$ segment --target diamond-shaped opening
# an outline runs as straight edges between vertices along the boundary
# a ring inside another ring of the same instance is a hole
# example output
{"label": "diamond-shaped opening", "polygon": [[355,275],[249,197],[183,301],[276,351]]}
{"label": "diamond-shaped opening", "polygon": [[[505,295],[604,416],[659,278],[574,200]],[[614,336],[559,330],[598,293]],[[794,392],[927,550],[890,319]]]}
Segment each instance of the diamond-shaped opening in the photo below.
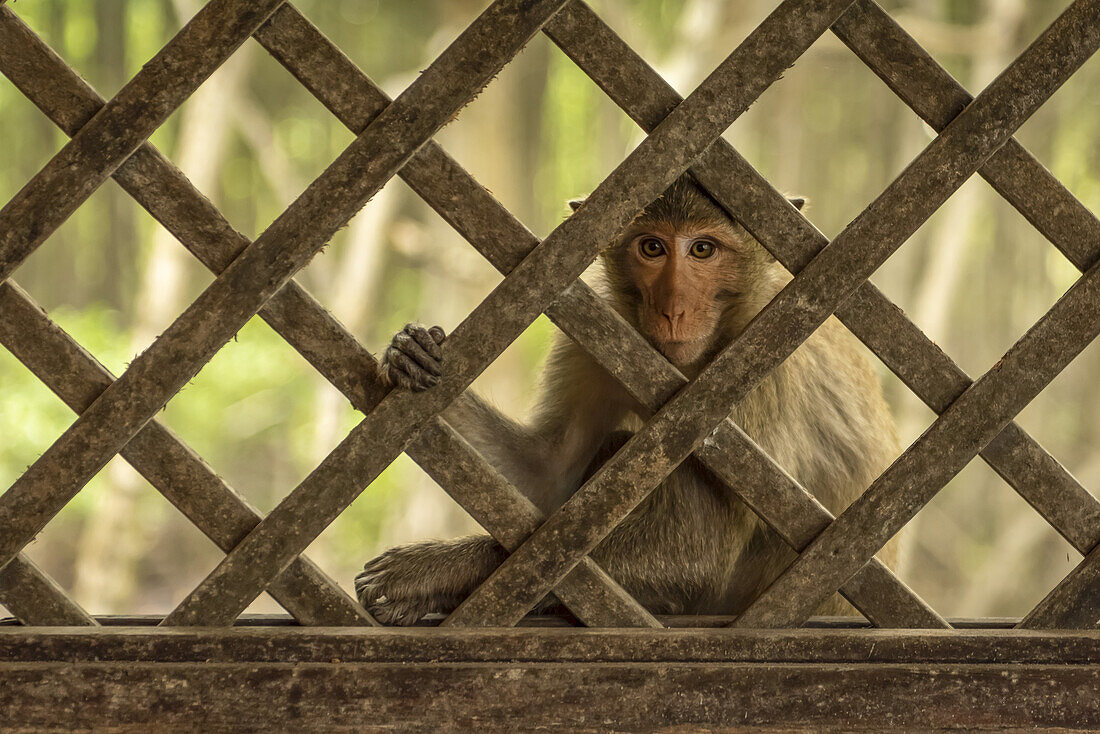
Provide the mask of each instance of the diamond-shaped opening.
{"label": "diamond-shaped opening", "polygon": [[[212,275],[163,228],[112,180],[106,182],[28,258],[13,276],[53,317],[81,343],[105,345],[108,366],[117,376],[132,357],[145,349],[212,280]],[[107,333],[113,335],[111,341],[101,338]]]}
{"label": "diamond-shaped opening", "polygon": [[891,4],[886,8],[896,22],[973,94],[977,94],[1035,40],[1039,35],[1067,6],[1069,2],[1016,4],[1006,3]]}
{"label": "diamond-shaped opening", "polygon": [[1017,417],[1017,422],[1037,440],[1079,480],[1085,488],[1100,497],[1100,459],[1095,451],[1100,430],[1100,392],[1096,390],[1095,377],[1100,366],[1100,344],[1093,342],[1028,405]]}
{"label": "diamond-shaped opening", "polygon": [[1035,230],[979,177],[971,177],[871,278],[913,321],[975,380],[983,374],[1055,303],[1073,281],[1065,273],[1068,264]]}
{"label": "diamond-shaped opening", "polygon": [[[350,593],[354,594],[352,581],[365,562],[390,546],[430,538],[446,538],[473,532],[484,532],[446,492],[408,457],[402,454],[323,532],[307,551],[307,555],[317,562]],[[535,366],[544,358],[553,327],[545,317],[539,317],[493,364],[474,384],[473,388],[508,415],[520,418],[529,405],[535,386]]]}
{"label": "diamond-shaped opening", "polygon": [[159,128],[150,140],[183,171],[195,188],[207,196],[238,231],[253,239],[263,232],[355,138],[295,79],[257,43],[246,43],[223,63]]}
{"label": "diamond-shaped opening", "polygon": [[7,488],[70,426],[75,417],[72,411],[6,349],[0,349],[0,382],[4,387],[0,400],[0,436],[5,437],[0,443],[0,487]]}
{"label": "diamond-shaped opening", "polygon": [[832,239],[893,181],[931,139],[929,128],[880,79],[831,33],[824,34],[723,134],[776,187],[809,200],[804,210],[817,227]]}
{"label": "diamond-shaped opening", "polygon": [[442,326],[449,334],[489,293],[501,280],[500,274],[474,248],[427,206],[402,180],[394,178],[335,235],[330,245],[303,270],[298,279],[353,333],[360,337],[365,345],[380,356],[396,332],[412,321]]}
{"label": "diamond-shaped opening", "polygon": [[77,602],[92,614],[165,614],[173,608],[178,597],[190,590],[191,576],[216,548],[195,528],[171,508],[161,495],[120,457],[116,457],[78,493],[25,550],[26,554],[71,593]]}
{"label": "diamond-shaped opening", "polygon": [[1018,617],[1025,615],[1080,559],[1080,555],[1040,516],[979,458],[971,462],[919,513],[909,529],[908,556],[901,576],[940,614],[949,617],[1001,616]]}
{"label": "diamond-shaped opening", "polygon": [[391,96],[395,97],[426,67],[439,56],[490,3],[486,0],[470,3],[440,3],[429,0],[413,0],[397,3],[371,1],[365,2],[334,3],[323,0],[306,0],[295,4],[299,11]]}
{"label": "diamond-shaped opening", "polygon": [[635,124],[570,60],[544,35],[537,35],[500,73],[491,84],[436,136],[440,145],[522,222],[540,237],[546,236],[569,212],[566,201],[589,194],[626,156],[642,137]]}
{"label": "diamond-shaped opening", "polygon": [[243,495],[265,512],[295,486],[346,436],[356,420],[349,404],[322,376],[258,317],[253,319],[211,360],[184,390],[170,401],[162,418]]}
{"label": "diamond-shaped opening", "polygon": [[605,0],[589,3],[607,25],[684,96],[693,89],[775,9],[766,3],[659,3],[645,2],[622,4]]}
{"label": "diamond-shaped opening", "polygon": [[355,596],[353,580],[365,563],[389,547],[431,538],[449,538],[468,534],[485,532],[446,492],[408,457],[402,454],[368,486],[350,506],[310,545],[305,554],[322,568],[351,596]]}

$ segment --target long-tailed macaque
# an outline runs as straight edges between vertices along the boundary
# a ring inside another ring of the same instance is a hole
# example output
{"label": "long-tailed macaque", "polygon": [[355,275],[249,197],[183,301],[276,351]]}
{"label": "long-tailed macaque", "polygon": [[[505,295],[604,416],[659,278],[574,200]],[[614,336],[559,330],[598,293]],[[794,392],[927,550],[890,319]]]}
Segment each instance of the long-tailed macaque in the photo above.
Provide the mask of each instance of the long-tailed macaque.
{"label": "long-tailed macaque", "polygon": [[[601,256],[603,279],[599,286],[611,306],[690,379],[724,348],[791,278],[744,229],[734,222],[686,176],[645,209]],[[669,614],[737,614],[793,560],[793,551],[693,457],[681,465],[591,553],[594,559],[650,612]],[[835,514],[846,508],[898,453],[895,429],[875,375],[853,336],[833,317],[730,411],[735,422]],[[555,511],[641,424],[645,411],[582,349],[563,336],[553,345],[529,423],[515,422],[469,391],[446,410],[443,416],[505,476],[547,514]],[[442,541],[426,541],[392,548],[369,562],[355,581],[359,598],[371,613],[385,623],[412,624],[428,613],[448,613],[497,567],[507,553],[490,536],[482,535]],[[384,372],[396,389],[429,390],[442,374],[443,329],[410,324],[394,338],[383,359]],[[851,613],[851,608],[836,595],[818,613]],[[890,566],[896,561],[896,546],[890,544],[878,556]]]}

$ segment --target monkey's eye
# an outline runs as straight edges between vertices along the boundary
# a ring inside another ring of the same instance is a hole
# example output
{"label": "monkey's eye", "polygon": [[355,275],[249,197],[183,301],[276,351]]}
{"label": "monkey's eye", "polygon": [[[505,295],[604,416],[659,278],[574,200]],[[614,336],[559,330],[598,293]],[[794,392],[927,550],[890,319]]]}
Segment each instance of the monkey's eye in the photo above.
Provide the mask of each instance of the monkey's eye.
{"label": "monkey's eye", "polygon": [[692,243],[690,250],[690,254],[697,259],[705,259],[710,257],[715,253],[716,249],[715,244],[706,240],[698,240]]}
{"label": "monkey's eye", "polygon": [[639,242],[639,250],[643,256],[650,258],[655,258],[664,254],[665,250],[663,245],[660,240],[653,238],[645,238]]}

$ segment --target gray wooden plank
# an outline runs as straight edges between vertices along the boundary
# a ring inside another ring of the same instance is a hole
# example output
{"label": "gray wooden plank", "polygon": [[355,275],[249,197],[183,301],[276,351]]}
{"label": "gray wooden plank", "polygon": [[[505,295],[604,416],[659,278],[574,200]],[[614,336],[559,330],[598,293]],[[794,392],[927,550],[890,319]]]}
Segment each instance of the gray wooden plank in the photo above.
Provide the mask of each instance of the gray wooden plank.
{"label": "gray wooden plank", "polygon": [[177,664],[125,663],[0,663],[0,701],[9,728],[55,728],[61,711],[66,728],[123,731],[194,730],[197,721],[206,730],[378,731],[431,732],[460,730],[605,732],[746,730],[910,730],[1078,729],[1100,726],[1100,700],[1093,694],[1100,682],[1100,670],[1094,664],[1004,665],[954,663],[894,664],[748,663],[454,663]]}
{"label": "gray wooden plank", "polygon": [[150,617],[141,627],[131,618],[126,626],[116,626],[108,617],[93,631],[83,628],[27,628],[0,625],[0,661],[18,663],[162,662],[167,663],[323,663],[337,660],[347,663],[505,663],[509,662],[578,663],[809,663],[887,663],[1094,664],[1100,657],[1100,630],[1065,630],[1036,631],[981,627],[988,620],[951,620],[965,629],[934,631],[858,629],[823,626],[813,629],[774,630],[685,627],[656,630],[523,627],[454,629],[427,627],[385,628],[317,628],[273,625],[269,615],[262,625],[225,628],[157,627]]}

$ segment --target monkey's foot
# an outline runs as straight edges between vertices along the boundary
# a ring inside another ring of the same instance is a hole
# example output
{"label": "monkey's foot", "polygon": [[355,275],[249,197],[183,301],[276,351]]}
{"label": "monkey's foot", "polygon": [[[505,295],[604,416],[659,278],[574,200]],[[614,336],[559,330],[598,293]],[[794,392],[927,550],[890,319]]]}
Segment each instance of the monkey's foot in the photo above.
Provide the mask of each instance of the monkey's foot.
{"label": "monkey's foot", "polygon": [[446,334],[440,326],[426,327],[422,324],[410,323],[395,335],[390,346],[386,350],[382,359],[382,373],[391,385],[401,387],[415,391],[423,391],[437,384],[442,374],[442,346]]}
{"label": "monkey's foot", "polygon": [[432,569],[426,544],[414,544],[390,549],[366,564],[363,571],[355,578],[355,587],[358,599],[371,615],[384,624],[408,626],[414,624],[426,615],[433,613],[450,613],[461,599],[442,590],[443,580],[438,569]]}

